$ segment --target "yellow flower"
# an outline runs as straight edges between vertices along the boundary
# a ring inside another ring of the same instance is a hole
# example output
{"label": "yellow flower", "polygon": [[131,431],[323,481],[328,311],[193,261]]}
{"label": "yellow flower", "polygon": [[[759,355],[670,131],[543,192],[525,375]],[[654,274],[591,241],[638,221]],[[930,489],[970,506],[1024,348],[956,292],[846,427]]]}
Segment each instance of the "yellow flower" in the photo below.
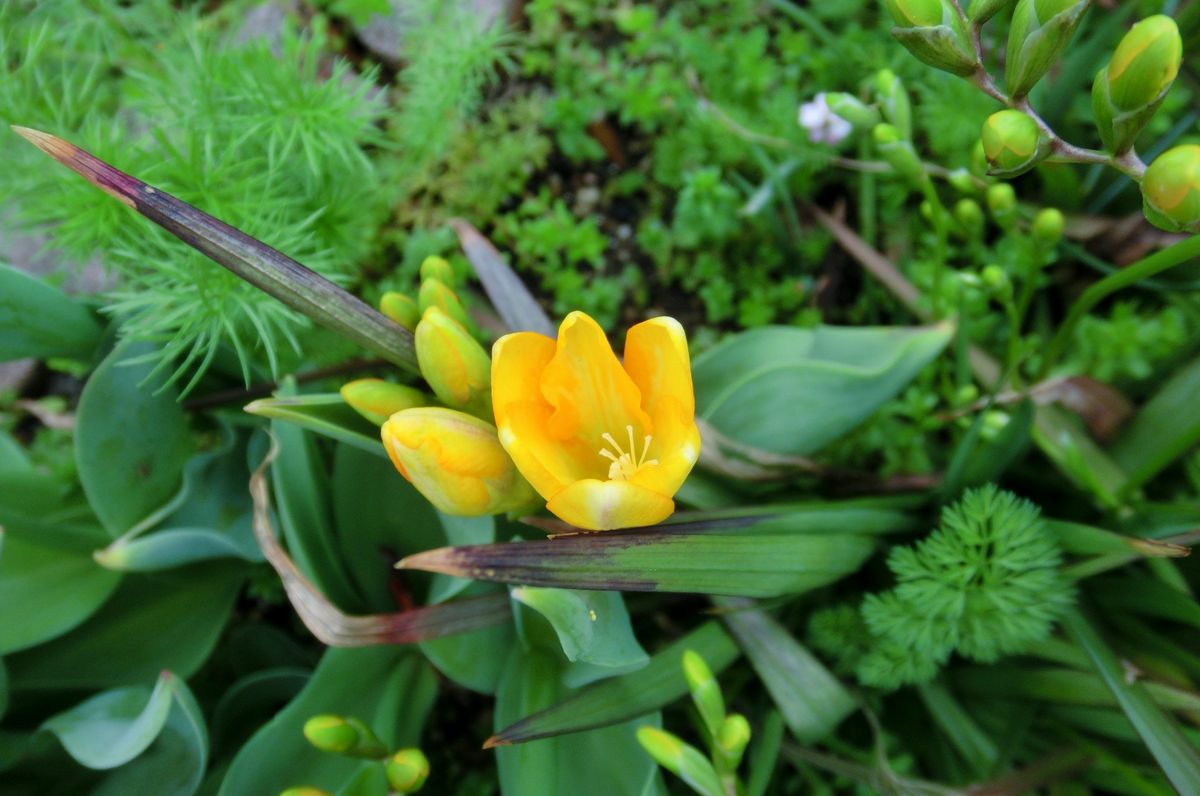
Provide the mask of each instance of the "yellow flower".
{"label": "yellow flower", "polygon": [[500,513],[529,507],[536,497],[529,485],[514,468],[513,463],[499,443],[496,428],[487,422],[462,412],[441,407],[422,407],[403,410],[392,415],[381,428],[383,444],[396,469],[408,480],[438,509],[446,514],[474,516]]}
{"label": "yellow flower", "polygon": [[557,341],[532,332],[510,334],[497,341],[493,350],[492,378],[493,406],[501,443],[523,475],[547,501],[549,510],[565,521],[586,530],[604,530],[654,524],[666,519],[674,509],[673,497],[697,461],[701,443],[694,417],[694,398],[686,336],[678,321],[664,316],[638,324],[628,331],[623,364],[614,355],[602,329],[586,314],[574,311],[562,322]]}

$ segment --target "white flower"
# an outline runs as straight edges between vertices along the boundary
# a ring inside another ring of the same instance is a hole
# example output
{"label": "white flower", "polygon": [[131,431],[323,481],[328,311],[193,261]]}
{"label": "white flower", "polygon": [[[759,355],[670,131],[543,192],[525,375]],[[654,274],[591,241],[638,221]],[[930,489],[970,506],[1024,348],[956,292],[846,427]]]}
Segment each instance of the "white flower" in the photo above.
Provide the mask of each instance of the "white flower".
{"label": "white flower", "polygon": [[802,104],[799,109],[799,124],[808,131],[809,138],[812,142],[836,145],[846,138],[853,130],[851,123],[833,112],[826,101],[826,94],[822,91],[810,102]]}

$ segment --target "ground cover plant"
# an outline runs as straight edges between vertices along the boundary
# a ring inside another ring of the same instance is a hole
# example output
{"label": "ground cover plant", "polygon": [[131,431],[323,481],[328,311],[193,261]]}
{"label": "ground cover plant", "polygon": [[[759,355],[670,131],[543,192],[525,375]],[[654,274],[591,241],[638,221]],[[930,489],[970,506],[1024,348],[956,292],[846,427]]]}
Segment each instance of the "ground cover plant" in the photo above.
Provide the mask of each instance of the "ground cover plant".
{"label": "ground cover plant", "polygon": [[1007,0],[804,3],[785,0],[495,4],[326,0],[279,3],[0,1],[0,115],[7,123],[0,194],[0,409],[0,794],[208,794],[846,794],[1200,793],[1200,583],[1190,552],[1200,533],[1200,151],[1195,2]]}

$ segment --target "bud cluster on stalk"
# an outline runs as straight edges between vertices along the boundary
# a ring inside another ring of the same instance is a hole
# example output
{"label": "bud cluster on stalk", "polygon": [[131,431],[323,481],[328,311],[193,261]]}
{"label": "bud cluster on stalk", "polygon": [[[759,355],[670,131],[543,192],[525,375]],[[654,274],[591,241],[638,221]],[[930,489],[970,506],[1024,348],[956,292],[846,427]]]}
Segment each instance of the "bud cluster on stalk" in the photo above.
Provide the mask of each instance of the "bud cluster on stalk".
{"label": "bud cluster on stalk", "polygon": [[[303,727],[303,735],[313,747],[323,752],[364,760],[379,761],[391,792],[397,794],[412,794],[422,789],[430,774],[430,763],[419,748],[407,748],[391,751],[365,722],[355,717],[348,717],[332,714],[323,714],[310,717]],[[327,791],[313,786],[304,785],[289,788],[279,796],[330,796]]]}

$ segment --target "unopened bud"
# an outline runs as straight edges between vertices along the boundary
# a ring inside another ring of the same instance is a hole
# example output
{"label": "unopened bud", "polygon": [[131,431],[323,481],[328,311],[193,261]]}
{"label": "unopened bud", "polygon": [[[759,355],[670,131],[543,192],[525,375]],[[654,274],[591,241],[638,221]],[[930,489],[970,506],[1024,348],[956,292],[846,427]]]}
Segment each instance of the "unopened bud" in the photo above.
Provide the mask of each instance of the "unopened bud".
{"label": "unopened bud", "polygon": [[967,384],[958,388],[955,394],[954,401],[957,406],[968,405],[976,401],[979,397],[979,389],[973,384]]}
{"label": "unopened bud", "polygon": [[322,789],[310,786],[298,786],[291,787],[280,793],[279,796],[333,796],[330,792]]}
{"label": "unopened bud", "polygon": [[1012,18],[1006,56],[1006,87],[1013,98],[1024,97],[1048,71],[1068,44],[1091,0],[1019,0]]}
{"label": "unopened bud", "polygon": [[491,395],[491,360],[486,350],[463,326],[438,307],[430,307],[424,314],[414,333],[414,344],[421,373],[439,399],[448,406],[466,411],[484,419],[492,418]]}
{"label": "unopened bud", "polygon": [[1031,231],[1034,237],[1039,243],[1048,248],[1055,246],[1061,240],[1065,227],[1065,218],[1062,212],[1055,208],[1045,208],[1037,213],[1031,227]]}
{"label": "unopened bud", "polygon": [[918,59],[934,67],[962,76],[973,74],[978,67],[978,61],[961,16],[950,0],[883,0],[896,25],[891,34]]}
{"label": "unopened bud", "polygon": [[876,126],[873,131],[873,137],[879,152],[900,176],[912,183],[919,184],[926,178],[923,165],[912,146],[911,142],[901,137],[899,129],[890,124],[883,123]]}
{"label": "unopened bud", "polygon": [[381,429],[383,444],[396,469],[433,505],[446,514],[465,516],[479,516],[513,511],[533,505],[536,496],[501,445],[495,426],[465,413],[440,407],[427,407],[406,410],[392,415]]}
{"label": "unopened bud", "polygon": [[423,317],[430,308],[438,308],[466,328],[470,328],[471,324],[465,308],[456,293],[442,281],[432,278],[422,280],[418,295],[418,305]]}
{"label": "unopened bud", "polygon": [[1008,276],[1004,269],[1000,266],[995,264],[989,264],[983,268],[980,273],[980,277],[984,285],[993,292],[999,294],[1007,293],[1011,288],[1011,284]]}
{"label": "unopened bud", "polygon": [[1200,232],[1200,145],[1183,145],[1172,148],[1155,159],[1145,172],[1141,188],[1144,200],[1143,207],[1147,219],[1160,228],[1178,232]]}
{"label": "unopened bud", "polygon": [[415,328],[420,319],[421,314],[417,302],[407,295],[399,292],[385,292],[380,300],[380,311],[387,317],[398,324],[411,331]]}
{"label": "unopened bud", "polygon": [[959,168],[950,172],[947,178],[948,183],[956,190],[962,193],[974,193],[976,186],[975,180],[971,173],[965,168]]}
{"label": "unopened bud", "polygon": [[419,274],[422,280],[436,279],[448,286],[454,286],[456,282],[456,276],[453,268],[447,260],[438,256],[428,256],[422,262],[419,269]]}
{"label": "unopened bud", "polygon": [[993,113],[983,124],[981,135],[984,151],[989,167],[988,173],[993,176],[1012,177],[1026,172],[1050,155],[1050,142],[1032,117],[1020,111],[1008,109]]}
{"label": "unopened bud", "polygon": [[693,700],[710,734],[715,736],[725,717],[725,705],[720,687],[708,665],[700,655],[693,650],[687,649],[682,656],[682,667]]}
{"label": "unopened bud", "polygon": [[1154,115],[1177,76],[1182,59],[1182,41],[1177,25],[1170,16],[1156,15],[1136,23],[1119,43],[1110,62],[1097,76],[1093,85],[1092,100],[1097,127],[1105,147],[1118,154],[1131,149],[1141,131]]}
{"label": "unopened bud", "polygon": [[953,212],[956,220],[960,225],[968,239],[978,238],[983,232],[985,221],[982,209],[974,199],[964,198],[955,203]]}
{"label": "unopened bud", "polygon": [[670,733],[651,726],[643,726],[637,729],[637,740],[646,752],[663,768],[673,773],[699,793],[704,794],[719,794],[725,791],[717,774],[710,761],[698,750],[682,741]]}
{"label": "unopened bud", "polygon": [[972,0],[968,10],[968,16],[971,22],[977,24],[982,24],[1007,6],[1011,4],[1014,0]]}
{"label": "unopened bud", "polygon": [[903,139],[911,138],[912,133],[911,112],[911,104],[902,81],[889,69],[883,69],[876,74],[874,80],[874,89],[885,121],[893,125]]}
{"label": "unopened bud", "polygon": [[382,425],[390,415],[401,410],[430,405],[430,398],[424,392],[410,386],[395,384],[381,379],[367,378],[353,381],[341,386],[340,393],[344,401],[367,420],[377,425]]}
{"label": "unopened bud", "polygon": [[745,716],[738,714],[730,714],[724,720],[716,733],[714,747],[728,770],[736,770],[740,763],[751,737],[751,728]]}
{"label": "unopened bud", "polygon": [[849,122],[855,129],[864,130],[871,129],[880,122],[880,115],[878,111],[852,95],[844,92],[830,92],[825,94],[825,102],[829,109],[837,116]]}
{"label": "unopened bud", "polygon": [[326,714],[311,717],[303,727],[303,735],[315,747],[323,751],[354,757],[367,758],[382,758],[386,753],[386,749],[369,727],[359,719]]}
{"label": "unopened bud", "polygon": [[989,210],[997,224],[1003,227],[1008,227],[1015,218],[1017,203],[1014,189],[1007,183],[998,183],[989,187],[986,193],[986,201]]}
{"label": "unopened bud", "polygon": [[430,765],[427,758],[420,749],[414,748],[400,749],[388,759],[385,764],[386,777],[391,788],[396,792],[402,794],[408,794],[417,792],[423,787],[430,774]]}

